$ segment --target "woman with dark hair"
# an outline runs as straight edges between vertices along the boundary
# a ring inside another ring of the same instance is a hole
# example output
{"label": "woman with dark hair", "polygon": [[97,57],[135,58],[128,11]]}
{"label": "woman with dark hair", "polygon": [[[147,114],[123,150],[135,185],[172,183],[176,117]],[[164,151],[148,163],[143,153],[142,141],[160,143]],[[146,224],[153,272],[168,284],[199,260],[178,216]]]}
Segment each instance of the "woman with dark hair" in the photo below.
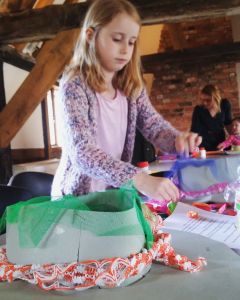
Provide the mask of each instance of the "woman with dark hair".
{"label": "woman with dark hair", "polygon": [[232,116],[231,109],[231,105],[230,101],[226,99],[222,99],[219,91],[217,87],[213,85],[209,84],[204,87],[201,91],[200,98],[202,104],[195,106],[192,117],[191,131],[199,134],[202,138],[202,142],[200,147],[204,147],[207,151],[217,150],[218,145],[225,140],[225,126],[228,127],[231,123]]}

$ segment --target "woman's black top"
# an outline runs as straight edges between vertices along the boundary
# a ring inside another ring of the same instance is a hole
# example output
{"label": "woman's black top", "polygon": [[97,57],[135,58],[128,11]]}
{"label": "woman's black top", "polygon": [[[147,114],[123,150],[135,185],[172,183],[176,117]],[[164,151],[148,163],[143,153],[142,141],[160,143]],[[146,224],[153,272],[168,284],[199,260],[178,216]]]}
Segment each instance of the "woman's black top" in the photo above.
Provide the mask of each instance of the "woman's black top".
{"label": "woman's black top", "polygon": [[206,151],[216,150],[218,144],[225,140],[225,136],[224,127],[226,125],[230,125],[232,117],[231,110],[231,103],[226,99],[222,99],[220,106],[221,111],[216,114],[216,116],[212,117],[209,111],[203,106],[198,105],[194,109],[192,117],[191,131],[199,134],[202,138],[202,142],[200,147],[205,147]]}

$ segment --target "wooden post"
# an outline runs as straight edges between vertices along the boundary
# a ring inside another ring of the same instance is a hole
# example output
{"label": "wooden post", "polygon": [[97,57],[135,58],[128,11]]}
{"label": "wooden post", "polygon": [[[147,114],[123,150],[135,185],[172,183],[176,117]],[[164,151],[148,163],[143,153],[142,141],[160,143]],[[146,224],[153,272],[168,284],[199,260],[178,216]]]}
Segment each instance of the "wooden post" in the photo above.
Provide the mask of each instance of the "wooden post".
{"label": "wooden post", "polygon": [[[7,184],[12,175],[12,168],[11,149],[9,145],[8,147],[0,148],[0,184]],[[0,97],[0,113],[6,104],[5,94],[4,81],[3,67],[3,63],[4,62],[0,61],[0,92],[1,90]],[[1,136],[1,131],[0,134]]]}
{"label": "wooden post", "polygon": [[27,77],[4,109],[0,114],[0,147],[4,147],[8,145],[32,113],[61,74],[65,66],[71,58],[76,39],[79,34],[79,29],[75,30],[65,31],[58,34],[55,39],[52,40],[45,43],[37,57],[37,62]]}

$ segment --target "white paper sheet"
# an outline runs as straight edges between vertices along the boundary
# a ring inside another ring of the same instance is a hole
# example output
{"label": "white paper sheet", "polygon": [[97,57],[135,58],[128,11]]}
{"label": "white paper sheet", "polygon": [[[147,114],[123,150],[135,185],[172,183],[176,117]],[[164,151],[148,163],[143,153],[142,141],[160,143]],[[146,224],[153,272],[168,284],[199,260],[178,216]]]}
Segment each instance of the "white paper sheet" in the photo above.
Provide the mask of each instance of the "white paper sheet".
{"label": "white paper sheet", "polygon": [[[213,213],[179,202],[173,214],[166,219],[164,223],[165,223],[164,228],[169,229],[167,228],[183,231],[195,233],[226,244],[231,248],[236,249],[240,249],[240,231],[236,227],[236,217]],[[193,211],[198,212],[200,218],[196,219],[188,218],[187,213],[189,211]]]}

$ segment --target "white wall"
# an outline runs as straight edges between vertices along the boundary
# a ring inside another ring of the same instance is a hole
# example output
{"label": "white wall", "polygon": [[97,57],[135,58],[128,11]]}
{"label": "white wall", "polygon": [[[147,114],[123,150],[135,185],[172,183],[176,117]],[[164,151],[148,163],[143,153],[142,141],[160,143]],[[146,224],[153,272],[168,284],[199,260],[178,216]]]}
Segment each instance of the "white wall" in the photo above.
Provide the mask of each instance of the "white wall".
{"label": "white wall", "polygon": [[[43,148],[44,146],[43,137],[42,122],[41,109],[41,105],[38,106],[11,142],[11,149],[32,148]],[[29,73],[26,71],[20,69],[8,64],[4,63],[3,67],[4,77],[4,81],[6,98],[6,102],[8,103],[19,87],[23,82]]]}

